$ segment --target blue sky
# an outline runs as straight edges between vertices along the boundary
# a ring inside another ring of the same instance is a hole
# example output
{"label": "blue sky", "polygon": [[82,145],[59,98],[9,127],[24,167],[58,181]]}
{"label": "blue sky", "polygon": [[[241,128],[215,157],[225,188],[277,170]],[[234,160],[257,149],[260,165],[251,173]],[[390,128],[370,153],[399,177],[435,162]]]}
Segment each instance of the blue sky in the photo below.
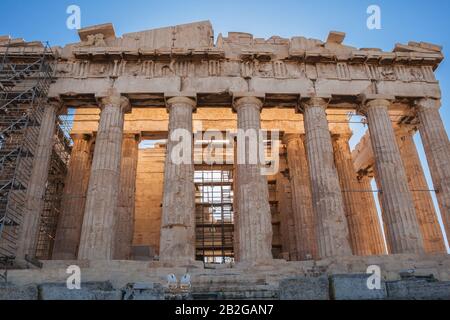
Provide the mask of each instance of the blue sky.
{"label": "blue sky", "polygon": [[[256,36],[268,38],[273,35],[288,37],[300,35],[325,40],[330,30],[344,31],[348,34],[344,43],[358,47],[376,47],[391,51],[396,42],[405,43],[409,41],[424,41],[443,45],[445,54],[450,46],[450,0],[370,0],[322,0],[296,1],[280,0],[272,1],[264,0],[252,1],[222,0],[218,1],[190,0],[173,0],[169,1],[137,0],[120,1],[90,0],[41,0],[37,1],[13,0],[1,0],[0,9],[0,35],[6,34],[31,40],[49,41],[51,45],[61,45],[78,41],[77,32],[66,28],[66,8],[72,4],[80,6],[82,15],[82,27],[107,22],[112,22],[118,35],[125,33],[202,20],[211,20],[216,34],[231,31],[240,31],[252,33]],[[447,130],[450,130],[450,113],[447,105],[450,101],[450,64],[444,60],[437,72],[441,85],[443,97],[443,107],[441,111]],[[370,30],[366,27],[367,7],[373,3],[381,7],[382,30]],[[431,182],[419,136],[417,135],[416,140],[426,171],[429,184]],[[353,145],[362,131],[355,127],[356,135],[352,142]]]}

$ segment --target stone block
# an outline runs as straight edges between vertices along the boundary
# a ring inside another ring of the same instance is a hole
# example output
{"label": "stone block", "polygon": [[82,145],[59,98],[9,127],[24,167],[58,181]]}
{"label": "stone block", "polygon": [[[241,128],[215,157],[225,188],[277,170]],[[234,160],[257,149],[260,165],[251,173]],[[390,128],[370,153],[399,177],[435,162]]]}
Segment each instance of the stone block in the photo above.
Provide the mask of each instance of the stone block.
{"label": "stone block", "polygon": [[450,282],[442,282],[431,279],[412,278],[391,282],[387,282],[388,299],[395,300],[450,300]]}
{"label": "stone block", "polygon": [[280,281],[280,300],[329,300],[329,282],[327,276],[323,276],[319,277],[299,277],[284,279]]}
{"label": "stone block", "polygon": [[115,290],[109,282],[93,282],[91,283],[82,283],[80,290],[75,289],[71,290],[66,287],[66,284],[56,283],[43,284],[39,286],[39,294],[40,300],[122,300],[122,290]]}
{"label": "stone block", "polygon": [[149,283],[135,283],[131,284],[128,284],[124,290],[124,300],[164,300],[164,289],[161,284]]}
{"label": "stone block", "polygon": [[345,38],[346,34],[343,32],[335,31],[331,31],[329,34],[326,42],[329,43],[331,43],[342,44]]}
{"label": "stone block", "polygon": [[18,286],[11,284],[5,284],[1,283],[0,286],[0,301],[26,300],[38,300],[38,290],[37,285],[32,285]]}
{"label": "stone block", "polygon": [[348,274],[346,275],[332,275],[330,278],[330,290],[331,298],[335,300],[379,300],[386,299],[387,295],[386,285],[382,279],[381,284],[381,288],[372,290],[368,288],[367,283],[368,277],[371,275],[365,274]]}

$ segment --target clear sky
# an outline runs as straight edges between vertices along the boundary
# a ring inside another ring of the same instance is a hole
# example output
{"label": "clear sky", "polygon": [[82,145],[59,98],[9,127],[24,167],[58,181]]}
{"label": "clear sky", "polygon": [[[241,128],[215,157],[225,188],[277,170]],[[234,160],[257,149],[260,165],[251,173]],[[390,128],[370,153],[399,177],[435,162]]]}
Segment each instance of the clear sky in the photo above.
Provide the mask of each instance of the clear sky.
{"label": "clear sky", "polygon": [[[32,0],[0,0],[0,35],[6,34],[31,40],[49,41],[51,45],[62,45],[78,41],[76,30],[70,30],[66,28],[67,6],[74,4],[81,8],[81,21],[82,27],[108,22],[113,22],[117,36],[125,33],[203,20],[211,20],[216,35],[233,31],[251,32],[257,37],[267,38],[273,35],[278,35],[284,37],[303,36],[325,40],[330,30],[343,31],[347,33],[345,44],[357,47],[376,47],[391,51],[396,43],[406,43],[410,41],[424,41],[443,45],[445,54],[450,46],[450,1],[446,0],[313,0],[306,1],[298,0],[260,0],[256,1],[232,0],[172,0],[168,1],[138,0],[89,0]],[[444,61],[436,73],[441,84],[443,106],[441,113],[448,132],[450,128],[450,67],[449,61]],[[377,4],[381,9],[382,30],[369,30],[366,25],[368,5]],[[419,136],[417,134],[416,139],[430,186],[431,182]],[[356,134],[352,144],[359,138],[361,131],[355,128]]]}

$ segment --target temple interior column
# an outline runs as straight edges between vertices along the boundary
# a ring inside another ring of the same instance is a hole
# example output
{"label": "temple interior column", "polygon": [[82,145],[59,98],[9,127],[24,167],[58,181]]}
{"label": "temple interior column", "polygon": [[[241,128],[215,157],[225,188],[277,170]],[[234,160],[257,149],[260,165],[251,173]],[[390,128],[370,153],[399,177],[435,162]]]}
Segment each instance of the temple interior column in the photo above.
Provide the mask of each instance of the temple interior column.
{"label": "temple interior column", "polygon": [[61,211],[58,222],[52,256],[52,260],[76,260],[77,258],[80,239],[86,199],[86,195],[89,179],[91,160],[91,155],[92,135],[84,134],[74,134],[72,137],[73,142],[71,154],[61,202]]}
{"label": "temple interior column", "polygon": [[239,244],[240,242],[239,237],[240,233],[239,222],[239,203],[238,198],[235,191],[238,185],[237,182],[238,178],[237,173],[237,138],[233,136],[233,189],[234,193],[233,200],[233,219],[234,225],[233,240],[233,244],[234,262],[240,262]]}
{"label": "temple interior column", "polygon": [[378,191],[376,195],[380,208],[380,210],[382,218],[382,223],[384,231],[384,235],[386,240],[385,242],[388,254],[392,254],[393,252],[391,245],[394,241],[390,239],[391,233],[387,232],[388,228],[387,220],[388,222],[388,220],[386,216],[385,210],[382,203],[382,195],[380,178],[378,177],[375,166],[374,165],[373,170],[374,180]]}
{"label": "temple interior column", "polygon": [[194,175],[193,148],[193,136],[192,115],[196,105],[195,101],[186,97],[175,97],[168,100],[167,104],[169,112],[169,137],[167,147],[167,153],[165,162],[163,203],[162,214],[160,249],[160,261],[167,263],[177,265],[187,264],[192,263],[195,259],[195,194]]}
{"label": "temple interior column", "polygon": [[113,257],[114,243],[114,232],[116,211],[120,185],[120,173],[124,119],[124,113],[130,111],[131,107],[127,99],[112,91],[111,95],[106,97],[101,100],[101,111],[99,124],[92,164],[84,215],[78,257],[81,261],[82,259],[111,260]]}
{"label": "temple interior column", "polygon": [[25,196],[25,205],[23,219],[21,225],[16,257],[19,259],[31,258],[35,257],[37,243],[39,232],[41,214],[44,206],[44,199],[54,141],[54,137],[56,125],[56,117],[60,105],[59,101],[45,105],[40,125],[38,138],[34,153],[33,164]]}
{"label": "temple interior column", "polygon": [[[237,162],[237,179],[235,195],[238,197],[239,218],[239,246],[240,262],[255,264],[262,263],[266,263],[272,261],[272,235],[271,212],[269,202],[269,194],[266,176],[261,174],[261,166],[258,156],[261,146],[258,137],[261,126],[260,114],[263,104],[261,100],[255,97],[243,97],[234,102],[234,107],[237,112],[239,132],[237,146],[238,153]],[[256,140],[250,141],[243,136],[247,133],[256,137]],[[251,161],[252,158],[257,161]]]}
{"label": "temple interior column", "polygon": [[349,143],[351,133],[340,134],[333,139],[333,143],[335,162],[338,174],[344,202],[345,212],[349,229],[350,242],[352,249],[354,255],[365,256],[372,254],[370,236],[367,223],[371,221],[373,217],[366,217],[372,211],[365,211],[366,204],[361,201],[364,192],[360,192],[357,176],[353,163]]}
{"label": "temple interior column", "polygon": [[401,127],[396,131],[397,140],[402,158],[408,182],[415,206],[416,213],[424,243],[425,252],[430,253],[442,253],[446,252],[445,244],[442,233],[429,189],[413,137],[415,131],[411,128]]}
{"label": "temple interior column", "polygon": [[386,254],[386,250],[385,243],[379,217],[373,192],[372,191],[371,178],[366,175],[360,175],[357,179],[358,186],[358,190],[362,191],[358,195],[361,205],[360,209],[363,213],[363,216],[365,220],[365,232],[367,233],[368,249],[368,255],[382,255]]}
{"label": "temple interior column", "polygon": [[327,120],[326,109],[329,102],[325,99],[319,98],[313,98],[305,101],[302,105],[304,111],[305,133],[306,138],[305,140],[310,176],[313,205],[313,211],[316,218],[316,233],[318,241],[318,249],[319,257],[323,258],[337,256],[349,256],[352,254],[349,240],[348,228],[345,216],[343,200],[338,177],[334,161],[332,142]]}
{"label": "temple interior column", "polygon": [[309,176],[309,172],[305,149],[303,140],[301,136],[297,134],[289,134],[285,136],[285,141],[287,149],[287,154],[289,169],[289,173],[292,192],[292,205],[296,238],[297,258],[300,261],[318,259],[316,229],[316,220],[314,216],[312,204],[311,185]]}
{"label": "temple interior column", "polygon": [[124,135],[122,146],[122,152],[120,184],[120,189],[117,207],[115,228],[114,232],[115,236],[114,256],[114,260],[127,260],[131,259],[131,252],[134,230],[136,178],[138,155],[138,151],[140,138],[140,134],[128,133]]}
{"label": "temple interior column", "polygon": [[444,223],[448,241],[450,242],[450,143],[443,123],[439,111],[441,105],[440,100],[426,99],[421,99],[416,103],[418,117],[420,122],[419,126],[419,130],[427,159],[437,198],[439,205],[441,215]]}
{"label": "temple interior column", "polygon": [[423,242],[416,216],[413,200],[409,188],[399,149],[397,145],[393,127],[389,116],[388,109],[390,105],[390,101],[382,99],[372,99],[365,102],[363,109],[368,121],[371,141],[375,160],[376,173],[381,187],[381,202],[385,219],[387,238],[390,243],[389,247],[392,253],[419,253],[423,252]]}
{"label": "temple interior column", "polygon": [[287,168],[287,164],[284,155],[280,160],[280,172],[277,173],[276,186],[276,190],[278,205],[278,210],[280,217],[280,229],[282,241],[282,251],[283,259],[287,260],[296,261],[297,259],[297,244],[295,228],[294,215],[292,205],[292,191],[291,184],[289,180],[289,171]]}

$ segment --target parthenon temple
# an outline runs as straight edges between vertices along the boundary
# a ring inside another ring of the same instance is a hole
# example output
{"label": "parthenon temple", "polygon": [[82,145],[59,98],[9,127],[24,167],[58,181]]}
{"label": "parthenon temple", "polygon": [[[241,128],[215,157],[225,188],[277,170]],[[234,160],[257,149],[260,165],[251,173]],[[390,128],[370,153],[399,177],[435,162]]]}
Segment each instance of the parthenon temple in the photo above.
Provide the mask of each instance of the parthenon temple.
{"label": "parthenon temple", "polygon": [[[65,267],[78,264],[89,281],[111,280],[123,284],[149,279],[162,283],[168,273],[191,274],[194,287],[214,278],[230,283],[240,278],[264,280],[267,287],[290,276],[365,273],[368,266],[379,265],[387,280],[397,280],[405,269],[450,282],[450,259],[447,252],[450,230],[450,145],[440,113],[441,91],[434,73],[444,58],[441,46],[425,42],[398,43],[390,53],[376,48],[357,48],[344,44],[345,33],[332,30],[324,41],[302,37],[262,39],[241,31],[215,35],[211,23],[207,21],[118,35],[110,23],[79,29],[80,42],[60,47],[3,36],[0,40],[0,255],[11,282],[21,284],[65,281]],[[266,135],[253,151],[264,154],[264,162],[250,164],[251,147],[244,142],[244,161],[238,161],[239,131],[255,130]],[[181,141],[173,138],[180,129],[192,138],[180,164],[173,160]],[[418,141],[423,145],[427,164],[419,157]],[[277,162],[276,170],[267,174],[261,173]],[[97,270],[108,270],[111,279],[100,275]],[[427,184],[428,167],[433,185]]]}

